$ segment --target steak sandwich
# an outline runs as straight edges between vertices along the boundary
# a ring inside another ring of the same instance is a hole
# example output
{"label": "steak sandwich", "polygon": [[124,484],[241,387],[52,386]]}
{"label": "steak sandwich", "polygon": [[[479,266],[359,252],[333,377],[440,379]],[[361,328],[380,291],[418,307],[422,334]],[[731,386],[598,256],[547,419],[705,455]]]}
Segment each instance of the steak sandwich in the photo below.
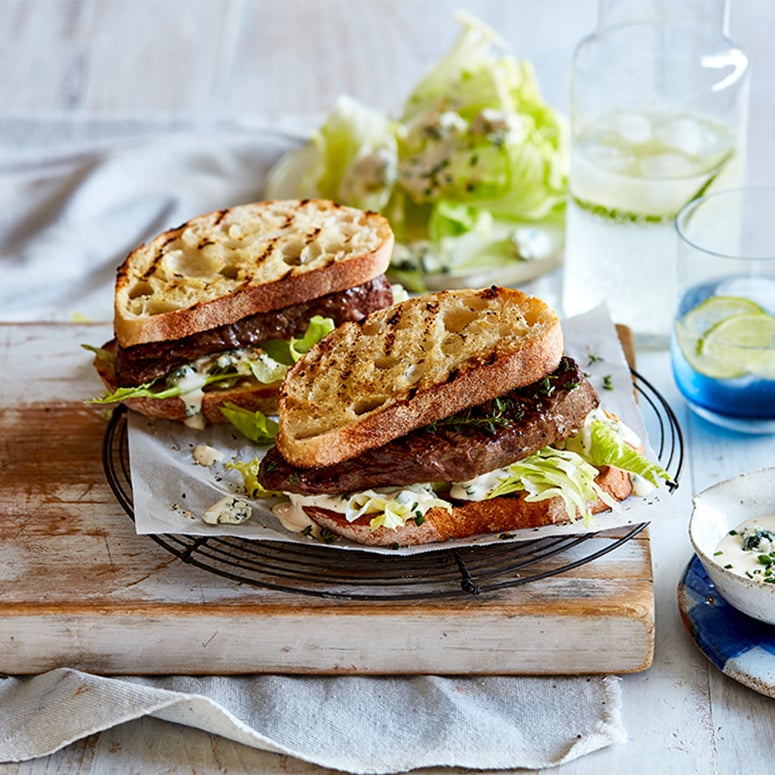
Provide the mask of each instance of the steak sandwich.
{"label": "steak sandwich", "polygon": [[384,274],[392,254],[393,234],[385,217],[323,200],[286,200],[254,203],[201,215],[135,249],[119,267],[115,286],[114,338],[96,351],[95,366],[108,391],[100,402],[122,402],[143,414],[186,422],[195,427],[226,420],[221,409],[228,403],[266,413],[276,412],[279,385],[293,360],[334,327],[346,321],[360,321],[370,312],[393,303],[393,292]]}
{"label": "steak sandwich", "polygon": [[583,519],[612,506],[631,495],[633,474],[656,482],[668,475],[636,451],[637,442],[618,420],[600,411],[597,392],[576,363],[566,355],[559,317],[542,301],[517,290],[493,287],[481,290],[445,291],[411,299],[373,313],[360,323],[346,323],[317,344],[290,369],[281,389],[277,440],[261,461],[258,478],[263,487],[287,496],[275,509],[298,524],[300,514],[317,525],[362,544],[389,546],[415,545]]}

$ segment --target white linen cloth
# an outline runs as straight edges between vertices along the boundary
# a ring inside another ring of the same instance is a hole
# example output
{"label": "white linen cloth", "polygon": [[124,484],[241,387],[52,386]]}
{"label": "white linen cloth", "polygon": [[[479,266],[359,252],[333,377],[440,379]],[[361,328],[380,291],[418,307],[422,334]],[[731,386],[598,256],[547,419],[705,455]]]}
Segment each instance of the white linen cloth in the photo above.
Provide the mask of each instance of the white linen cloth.
{"label": "white linen cloth", "polygon": [[284,676],[234,677],[107,678],[61,668],[33,678],[0,680],[0,761],[19,761],[47,754],[80,737],[144,715],[199,728],[259,749],[288,754],[306,762],[354,773],[393,773],[431,766],[465,767],[474,769],[541,768],[556,765],[624,739],[619,714],[619,678],[377,677],[292,677]]}
{"label": "white linen cloth", "polygon": [[[147,715],[199,728],[254,747],[290,754],[304,761],[357,773],[389,773],[436,765],[480,769],[551,767],[627,738],[620,717],[621,686],[615,677],[303,677],[271,676],[227,677],[107,678],[63,668],[39,676],[0,678],[0,761],[19,761],[43,756],[92,733]],[[294,140],[255,126],[192,127],[188,122],[87,121],[3,118],[0,125],[0,318],[7,321],[66,321],[76,316],[99,320],[112,320],[112,288],[116,268],[133,246],[198,214],[260,198],[262,176],[271,162]]]}

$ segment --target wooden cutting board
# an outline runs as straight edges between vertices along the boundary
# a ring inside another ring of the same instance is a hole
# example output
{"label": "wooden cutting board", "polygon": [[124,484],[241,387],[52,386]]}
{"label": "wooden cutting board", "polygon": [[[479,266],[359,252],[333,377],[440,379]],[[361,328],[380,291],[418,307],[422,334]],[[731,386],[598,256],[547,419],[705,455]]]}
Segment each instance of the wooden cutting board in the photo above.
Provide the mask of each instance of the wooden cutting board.
{"label": "wooden cutting board", "polygon": [[133,522],[120,507],[106,481],[101,456],[107,416],[103,408],[83,405],[83,399],[103,392],[81,343],[102,344],[111,334],[107,325],[35,324],[0,324],[0,673],[29,674],[65,666],[106,674],[229,674],[250,672],[412,674],[420,673],[535,674],[616,673],[640,671],[651,666],[654,644],[654,594],[648,530],[602,557],[558,576],[482,595],[436,600],[362,601],[319,598],[244,585],[183,562],[147,537],[135,535]]}

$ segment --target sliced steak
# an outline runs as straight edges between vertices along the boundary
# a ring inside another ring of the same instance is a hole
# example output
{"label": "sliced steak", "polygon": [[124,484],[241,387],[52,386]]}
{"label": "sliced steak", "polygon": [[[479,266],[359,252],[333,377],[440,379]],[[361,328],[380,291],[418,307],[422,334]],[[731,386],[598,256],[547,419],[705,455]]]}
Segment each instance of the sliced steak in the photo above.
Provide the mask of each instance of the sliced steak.
{"label": "sliced steak", "polygon": [[276,447],[270,449],[261,464],[259,480],[267,489],[305,494],[344,493],[378,487],[426,482],[466,481],[478,475],[504,466],[557,441],[576,434],[588,413],[600,404],[595,390],[572,359],[564,357],[555,373],[538,382],[424,427],[380,447],[369,450],[356,458],[326,467],[303,469],[293,467],[283,459]]}
{"label": "sliced steak", "polygon": [[389,282],[383,274],[361,285],[279,310],[249,316],[238,321],[173,341],[150,342],[126,348],[116,347],[115,372],[118,386],[135,386],[166,375],[176,368],[205,355],[248,346],[254,346],[270,339],[286,339],[304,334],[312,316],[319,315],[332,318],[337,326],[346,321],[360,321],[370,312],[390,305],[393,300],[392,290]]}

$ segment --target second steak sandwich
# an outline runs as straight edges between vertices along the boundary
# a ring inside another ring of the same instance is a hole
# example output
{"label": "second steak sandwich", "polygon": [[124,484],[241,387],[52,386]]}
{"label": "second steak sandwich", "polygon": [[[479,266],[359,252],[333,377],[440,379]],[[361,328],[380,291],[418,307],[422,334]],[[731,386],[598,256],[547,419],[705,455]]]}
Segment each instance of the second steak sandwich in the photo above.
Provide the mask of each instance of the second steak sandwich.
{"label": "second steak sandwich", "polygon": [[287,200],[254,203],[201,215],[135,249],[119,268],[115,288],[114,339],[96,351],[95,367],[109,391],[102,403],[121,401],[142,414],[187,422],[198,428],[206,422],[225,422],[222,407],[228,403],[267,413],[276,411],[279,385],[292,360],[339,323],[362,320],[368,313],[393,303],[392,289],[384,274],[392,254],[393,234],[385,217],[323,200]]}
{"label": "second steak sandwich", "polygon": [[376,312],[360,323],[347,323],[321,341],[290,370],[281,390],[277,443],[262,460],[259,479],[264,488],[285,493],[288,500],[275,508],[295,511],[318,525],[359,543],[386,546],[423,544],[581,519],[611,507],[632,493],[632,475],[647,478],[654,485],[668,474],[641,455],[626,428],[599,409],[599,397],[576,363],[563,354],[563,335],[558,317],[544,302],[516,290],[494,287],[481,290],[447,291],[415,298]]}

